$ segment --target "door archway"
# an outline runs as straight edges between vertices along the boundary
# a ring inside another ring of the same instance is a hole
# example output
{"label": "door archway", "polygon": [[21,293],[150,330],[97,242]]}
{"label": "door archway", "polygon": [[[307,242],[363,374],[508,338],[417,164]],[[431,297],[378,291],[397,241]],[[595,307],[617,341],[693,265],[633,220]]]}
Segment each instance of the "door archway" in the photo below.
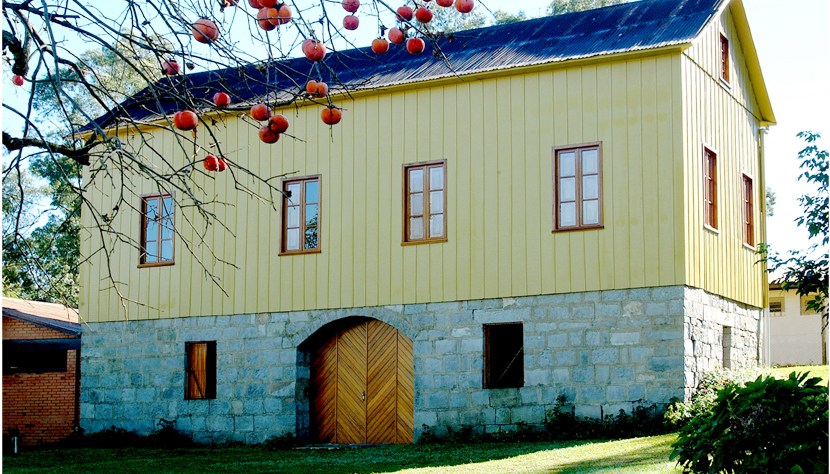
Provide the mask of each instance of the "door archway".
{"label": "door archway", "polygon": [[311,357],[309,411],[312,440],[322,443],[361,444],[411,443],[413,439],[414,389],[414,366],[412,341],[395,328],[379,320],[364,318],[349,318],[332,323],[324,328],[308,349]]}

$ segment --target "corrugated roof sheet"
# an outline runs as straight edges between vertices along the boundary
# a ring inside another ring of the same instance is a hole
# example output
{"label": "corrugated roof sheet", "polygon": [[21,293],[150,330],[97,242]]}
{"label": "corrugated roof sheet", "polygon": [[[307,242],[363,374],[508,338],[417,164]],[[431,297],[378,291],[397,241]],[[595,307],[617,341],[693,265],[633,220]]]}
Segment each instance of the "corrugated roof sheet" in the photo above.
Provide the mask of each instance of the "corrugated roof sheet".
{"label": "corrugated roof sheet", "polygon": [[[645,0],[592,10],[546,17],[503,25],[458,32],[437,42],[448,61],[435,57],[429,43],[424,54],[417,56],[408,55],[403,46],[392,45],[388,53],[378,56],[368,48],[355,49],[330,53],[324,61],[338,74],[336,79],[324,70],[321,79],[331,84],[340,84],[348,90],[354,90],[430,80],[460,75],[657,48],[687,43],[694,39],[717,11],[724,0]],[[124,102],[121,107],[95,120],[100,126],[108,126],[120,116],[128,115],[137,121],[175,112],[186,106],[178,91],[186,90],[197,102],[202,101],[206,104],[217,90],[229,91],[235,105],[244,105],[266,99],[277,102],[291,100],[290,94],[276,95],[275,91],[300,90],[314,65],[303,57],[277,62],[266,68],[262,64],[164,78],[156,84],[161,96],[155,96],[147,89]]]}
{"label": "corrugated roof sheet", "polygon": [[68,334],[77,336],[81,334],[81,326],[79,322],[79,314],[77,309],[59,304],[3,297],[2,302],[2,315]]}

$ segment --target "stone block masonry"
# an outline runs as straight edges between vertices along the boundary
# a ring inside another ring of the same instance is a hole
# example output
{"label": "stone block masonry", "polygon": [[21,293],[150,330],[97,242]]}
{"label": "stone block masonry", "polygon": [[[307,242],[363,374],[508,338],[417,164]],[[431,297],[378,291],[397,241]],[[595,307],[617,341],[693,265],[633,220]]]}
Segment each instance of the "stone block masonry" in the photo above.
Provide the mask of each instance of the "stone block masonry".
{"label": "stone block masonry", "polygon": [[[170,320],[94,323],[85,331],[82,358],[81,427],[91,433],[114,426],[146,433],[155,429],[160,418],[176,421],[176,426],[200,441],[257,443],[290,432],[302,437],[309,433],[308,385],[310,356],[300,345],[325,324],[351,316],[375,318],[393,326],[413,341],[415,384],[414,415],[416,440],[425,426],[440,435],[449,426],[471,425],[481,433],[516,429],[517,423],[540,424],[562,394],[580,415],[597,416],[631,408],[637,404],[668,403],[672,397],[685,398],[702,371],[723,365],[725,356],[733,366],[757,365],[760,311],[696,289],[680,286],[454,302],[279,313],[179,318]],[[524,360],[524,386],[517,388],[483,389],[483,324],[523,322]],[[216,340],[216,400],[184,400],[184,342]]]}

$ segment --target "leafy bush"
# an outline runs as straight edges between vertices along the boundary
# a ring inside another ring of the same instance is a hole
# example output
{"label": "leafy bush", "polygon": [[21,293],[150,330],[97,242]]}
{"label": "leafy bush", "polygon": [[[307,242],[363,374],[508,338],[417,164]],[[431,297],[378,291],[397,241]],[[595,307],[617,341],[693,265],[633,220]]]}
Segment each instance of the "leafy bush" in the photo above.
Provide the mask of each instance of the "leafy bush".
{"label": "leafy bush", "polygon": [[666,433],[668,429],[663,420],[663,413],[656,404],[648,406],[641,405],[635,406],[630,415],[621,409],[617,415],[604,416],[598,419],[576,416],[572,406],[568,408],[567,399],[560,394],[554,408],[548,411],[545,423],[545,429],[549,440],[605,439],[628,438]]}
{"label": "leafy bush", "polygon": [[160,419],[158,423],[159,428],[146,436],[139,435],[138,433],[114,426],[98,432],[86,433],[82,430],[73,433],[63,444],[68,447],[99,448],[119,449],[124,448],[153,448],[170,449],[191,447],[196,444],[189,436],[175,429],[175,421]]}
{"label": "leafy bush", "polygon": [[665,421],[672,428],[679,428],[685,424],[694,417],[712,413],[718,392],[728,385],[739,386],[754,379],[757,375],[757,371],[753,369],[736,370],[718,369],[703,374],[689,401],[686,402],[675,400],[668,406],[665,412]]}
{"label": "leafy bush", "polygon": [[676,459],[685,469],[695,472],[826,472],[828,455],[828,389],[819,385],[821,380],[792,372],[787,380],[761,376],[745,385],[728,384],[718,392],[711,413],[703,413],[694,417],[681,428],[677,442],[673,444],[672,459]]}

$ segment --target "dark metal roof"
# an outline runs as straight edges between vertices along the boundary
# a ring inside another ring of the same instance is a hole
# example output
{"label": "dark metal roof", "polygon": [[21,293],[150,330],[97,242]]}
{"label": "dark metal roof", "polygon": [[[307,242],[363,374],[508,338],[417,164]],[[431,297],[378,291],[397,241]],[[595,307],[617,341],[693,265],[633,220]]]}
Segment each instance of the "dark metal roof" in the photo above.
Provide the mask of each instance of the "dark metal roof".
{"label": "dark metal roof", "polygon": [[[379,56],[364,48],[329,53],[325,60],[330,69],[337,73],[336,79],[325,69],[320,78],[330,84],[339,84],[349,90],[381,87],[476,73],[651,49],[688,43],[696,37],[726,0],[645,0],[602,8],[459,32],[437,42],[447,61],[434,56],[430,44],[421,56],[408,55],[403,46],[391,45],[389,52]],[[196,104],[206,104],[217,90],[228,91],[235,105],[242,106],[265,99],[278,102],[290,100],[290,94],[276,95],[275,91],[294,90],[299,91],[314,67],[305,57],[277,61],[267,68],[262,64],[164,78],[157,83],[157,95],[146,89],[95,121],[100,127],[110,126],[119,116],[130,115],[134,120],[150,119],[179,110],[186,106],[181,94],[172,93],[186,90]],[[180,98],[163,97],[168,91]]]}

